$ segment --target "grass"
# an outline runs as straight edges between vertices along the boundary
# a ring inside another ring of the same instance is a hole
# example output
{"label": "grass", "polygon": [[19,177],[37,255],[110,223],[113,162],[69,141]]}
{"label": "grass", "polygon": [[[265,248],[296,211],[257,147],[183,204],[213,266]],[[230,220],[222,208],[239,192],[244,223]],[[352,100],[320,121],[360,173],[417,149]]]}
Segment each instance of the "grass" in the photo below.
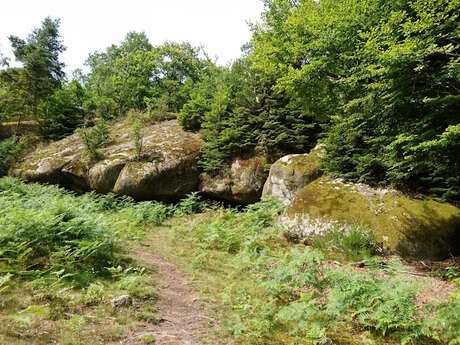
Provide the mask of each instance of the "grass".
{"label": "grass", "polygon": [[293,244],[286,239],[283,228],[275,222],[283,207],[272,201],[266,200],[241,211],[218,208],[197,215],[177,217],[167,221],[169,227],[153,228],[152,235],[156,243],[161,243],[162,254],[168,257],[189,273],[204,302],[222,322],[219,333],[241,345],[275,344],[459,344],[459,289],[452,283],[448,285],[451,290],[451,297],[430,296],[430,303],[424,303],[420,296],[431,293],[432,284],[442,283],[430,277],[415,279],[413,275],[404,273],[414,270],[398,258],[387,255],[376,245],[370,232],[360,227],[337,229],[320,237],[311,238],[307,243]]}
{"label": "grass", "polygon": [[[0,183],[0,344],[103,344],[125,339],[138,328],[144,328],[157,322],[155,278],[154,268],[136,262],[127,251],[128,243],[142,236],[144,222],[155,224],[165,217],[166,206],[154,203],[136,204],[128,199],[116,199],[113,195],[99,196],[91,194],[76,196],[57,187],[23,183],[12,178],[1,178]],[[110,300],[127,293],[133,300],[132,305],[120,308],[111,307]]]}
{"label": "grass", "polygon": [[[202,303],[220,323],[217,331],[224,342],[244,345],[317,344],[460,344],[460,287],[456,268],[451,265],[438,275],[452,282],[447,283],[436,277],[419,277],[409,274],[414,268],[398,258],[382,251],[369,231],[361,227],[335,230],[301,243],[292,243],[277,220],[284,207],[273,200],[264,200],[240,210],[205,203],[194,193],[174,206],[153,202],[134,203],[131,199],[91,194],[76,196],[56,187],[27,184],[4,177],[0,182],[0,343],[15,344],[102,344],[123,341],[140,329],[146,329],[157,322],[155,278],[154,268],[134,260],[129,250],[144,243],[185,271],[200,294]],[[133,300],[132,305],[118,308],[111,305],[111,299],[128,294]],[[146,332],[140,341],[154,344],[154,337]],[[437,296],[440,287],[451,292]]]}

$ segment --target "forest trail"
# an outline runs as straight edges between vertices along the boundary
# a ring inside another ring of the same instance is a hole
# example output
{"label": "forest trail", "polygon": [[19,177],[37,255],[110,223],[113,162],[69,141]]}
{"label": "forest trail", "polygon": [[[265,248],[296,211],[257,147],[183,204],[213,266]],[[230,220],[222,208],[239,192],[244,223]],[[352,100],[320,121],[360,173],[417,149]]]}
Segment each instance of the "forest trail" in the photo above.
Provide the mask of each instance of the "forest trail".
{"label": "forest trail", "polygon": [[191,285],[177,266],[169,262],[159,255],[151,253],[159,243],[151,244],[147,247],[138,248],[134,254],[137,259],[150,265],[155,266],[157,279],[157,300],[156,305],[158,309],[158,323],[149,329],[145,329],[135,334],[127,344],[145,344],[142,340],[143,337],[150,336],[154,336],[156,345],[204,345],[209,343],[218,344],[213,339],[213,333],[212,324],[214,324],[214,320],[208,316],[206,312],[200,304],[198,298],[195,294]]}

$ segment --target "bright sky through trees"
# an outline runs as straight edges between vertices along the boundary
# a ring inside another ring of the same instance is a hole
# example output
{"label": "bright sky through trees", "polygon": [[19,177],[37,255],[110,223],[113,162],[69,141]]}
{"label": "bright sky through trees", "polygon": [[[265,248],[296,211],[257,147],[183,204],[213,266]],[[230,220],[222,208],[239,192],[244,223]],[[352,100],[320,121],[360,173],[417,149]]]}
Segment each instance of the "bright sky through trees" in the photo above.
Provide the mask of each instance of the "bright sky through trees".
{"label": "bright sky through trees", "polygon": [[218,64],[224,64],[239,57],[241,45],[249,40],[250,33],[247,21],[258,21],[264,4],[259,0],[132,0],[128,1],[112,0],[81,0],[77,1],[45,0],[36,1],[24,0],[2,0],[0,4],[0,51],[14,60],[8,39],[10,34],[25,37],[33,27],[38,27],[46,16],[62,19],[60,31],[67,49],[62,58],[66,65],[67,72],[80,67],[90,52],[103,49],[122,40],[128,31],[145,31],[152,44],[160,44],[165,41],[189,41],[194,45],[203,44],[211,57],[219,56]]}

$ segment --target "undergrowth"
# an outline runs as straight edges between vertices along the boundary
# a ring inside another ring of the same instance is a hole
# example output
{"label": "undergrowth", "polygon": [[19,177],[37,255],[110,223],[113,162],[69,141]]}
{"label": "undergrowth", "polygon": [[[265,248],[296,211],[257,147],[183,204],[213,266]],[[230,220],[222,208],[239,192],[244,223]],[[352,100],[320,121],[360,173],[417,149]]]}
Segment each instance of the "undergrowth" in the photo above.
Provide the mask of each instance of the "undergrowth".
{"label": "undergrowth", "polygon": [[[70,337],[69,343],[84,343],[81,336],[91,343],[91,321],[81,310],[97,310],[98,315],[115,314],[116,325],[97,343],[118,342],[126,336],[125,328],[133,322],[157,322],[155,309],[151,306],[157,295],[147,270],[125,259],[124,250],[126,241],[144,239],[147,231],[172,232],[176,251],[185,255],[193,275],[204,274],[209,280],[221,273],[224,281],[214,280],[206,289],[224,315],[223,324],[227,334],[243,345],[299,344],[460,344],[460,292],[454,283],[457,276],[452,269],[445,274],[452,278],[452,292],[450,297],[422,303],[418,297],[429,289],[428,282],[403,274],[411,269],[396,257],[386,257],[367,230],[361,227],[339,228],[299,244],[290,243],[284,238],[285,230],[277,220],[284,207],[274,200],[265,200],[247,207],[243,211],[205,203],[198,194],[192,194],[175,205],[152,202],[139,202],[110,194],[103,196],[92,194],[76,196],[57,187],[23,183],[12,178],[1,178],[0,186],[0,306],[8,315],[0,314],[0,341],[37,329],[43,320],[57,320],[62,337]],[[119,311],[106,309],[110,297],[124,293],[135,299],[133,306]],[[27,304],[16,297],[19,290],[33,297]],[[58,339],[45,337],[30,343],[45,344]],[[159,226],[166,222],[169,226]]]}
{"label": "undergrowth", "polygon": [[223,287],[220,297],[225,314],[225,329],[242,344],[373,344],[390,343],[413,344],[459,344],[459,323],[460,293],[457,288],[449,300],[433,301],[428,304],[419,303],[418,296],[429,287],[400,272],[411,270],[396,257],[385,257],[369,231],[361,227],[352,227],[348,229],[336,229],[326,234],[312,238],[305,243],[295,245],[286,241],[283,235],[285,231],[276,220],[283,207],[274,200],[264,200],[249,207],[242,212],[232,209],[216,209],[193,223],[193,229],[187,221],[174,229],[176,241],[192,241],[192,271],[212,275],[219,271],[218,266],[228,267],[228,259],[231,263],[225,274],[231,278]]}
{"label": "undergrowth", "polygon": [[110,228],[110,223],[97,211],[98,205],[96,201],[92,201],[90,196],[78,198],[55,187],[48,186],[28,185],[9,178],[0,179],[0,258],[2,271],[25,277],[38,277],[44,275],[58,279],[62,278],[85,281],[91,276],[103,274],[106,268],[116,264],[119,250],[116,235]]}
{"label": "undergrowth", "polygon": [[54,281],[63,279],[86,286],[97,276],[112,276],[109,267],[117,267],[122,261],[122,240],[142,237],[143,225],[148,224],[159,225],[172,216],[195,213],[204,209],[204,204],[198,195],[192,194],[175,205],[168,205],[158,202],[135,202],[131,199],[110,194],[101,196],[91,193],[79,197],[56,186],[46,186],[35,184],[26,184],[15,179],[5,177],[0,180],[0,272],[11,274],[28,279],[45,278]]}
{"label": "undergrowth", "polygon": [[[58,187],[24,183],[7,177],[0,179],[0,344],[103,344],[123,341],[135,329],[158,321],[155,304],[156,290],[152,277],[152,267],[140,265],[126,252],[133,240],[142,238],[145,224],[160,224],[174,214],[176,207],[157,203],[137,203],[127,198],[118,198],[113,195],[100,196],[95,194],[76,196]],[[120,308],[111,306],[111,299],[126,294],[131,297],[133,303]]]}
{"label": "undergrowth", "polygon": [[23,150],[23,145],[21,144],[16,136],[3,140],[0,140],[0,177],[6,175],[10,166],[14,161],[14,160],[18,158]]}

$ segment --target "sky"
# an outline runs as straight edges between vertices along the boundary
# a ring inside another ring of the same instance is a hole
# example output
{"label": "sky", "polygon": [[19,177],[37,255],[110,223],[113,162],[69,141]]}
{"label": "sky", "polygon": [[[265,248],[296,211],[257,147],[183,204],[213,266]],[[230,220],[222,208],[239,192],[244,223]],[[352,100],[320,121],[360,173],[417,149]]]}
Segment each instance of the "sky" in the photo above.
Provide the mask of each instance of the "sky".
{"label": "sky", "polygon": [[203,45],[210,56],[217,59],[218,64],[224,65],[241,56],[241,46],[251,38],[248,23],[259,21],[263,6],[262,0],[131,0],[127,1],[115,0],[0,0],[0,52],[14,60],[8,38],[9,34],[25,38],[34,27],[38,27],[46,16],[61,19],[60,33],[67,49],[61,56],[61,60],[66,64],[66,72],[68,73],[77,68],[81,68],[89,53],[98,50],[102,50],[114,43],[119,43],[128,31],[144,31],[152,44],[156,45],[168,41],[189,41],[194,45]]}

